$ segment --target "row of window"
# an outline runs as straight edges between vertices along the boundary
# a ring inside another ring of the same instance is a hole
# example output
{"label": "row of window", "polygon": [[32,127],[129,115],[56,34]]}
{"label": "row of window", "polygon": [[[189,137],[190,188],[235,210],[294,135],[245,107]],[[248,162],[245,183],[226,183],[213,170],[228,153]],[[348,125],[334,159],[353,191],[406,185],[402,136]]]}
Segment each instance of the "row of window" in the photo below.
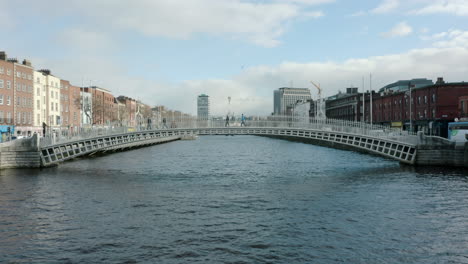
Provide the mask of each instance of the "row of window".
{"label": "row of window", "polygon": [[27,80],[32,80],[33,78],[31,74],[28,74],[23,72],[17,71],[16,73],[16,77],[19,78],[21,78]]}
{"label": "row of window", "polygon": [[[380,115],[373,115],[377,117],[377,121],[401,120],[402,120],[403,116],[403,112],[394,112],[393,114],[391,113],[383,113]],[[429,114],[427,110],[426,109],[422,112],[413,112],[413,113],[412,119],[417,119],[436,118],[436,110],[432,108],[432,116],[427,115]],[[409,119],[409,112],[406,111],[404,114],[404,119]]]}
{"label": "row of window", "polygon": [[[1,67],[0,68],[0,74],[5,74],[5,70],[3,66]],[[6,73],[9,77],[11,74],[11,69],[7,69],[6,72]]]}
{"label": "row of window", "polygon": [[[428,100],[427,96],[421,97],[422,96],[418,96],[416,101],[418,105],[425,104],[429,103],[428,102]],[[389,108],[391,107],[391,103],[389,102],[387,103],[376,105],[378,108],[379,109],[386,109],[387,107]],[[402,105],[402,100],[400,99],[399,101],[395,100],[394,101],[394,105]],[[436,97],[434,93],[432,96],[432,103],[435,103]],[[405,98],[405,105],[408,105],[408,98]],[[413,105],[414,103],[414,101],[412,97],[411,102]],[[422,101],[423,99],[423,103]]]}
{"label": "row of window", "polygon": [[[18,125],[22,125],[20,124],[27,125],[31,125],[33,121],[33,117],[31,112],[18,112],[17,114],[17,118],[15,124]],[[9,112],[0,111],[0,123],[12,124],[13,122],[12,118],[12,114],[13,113]]]}

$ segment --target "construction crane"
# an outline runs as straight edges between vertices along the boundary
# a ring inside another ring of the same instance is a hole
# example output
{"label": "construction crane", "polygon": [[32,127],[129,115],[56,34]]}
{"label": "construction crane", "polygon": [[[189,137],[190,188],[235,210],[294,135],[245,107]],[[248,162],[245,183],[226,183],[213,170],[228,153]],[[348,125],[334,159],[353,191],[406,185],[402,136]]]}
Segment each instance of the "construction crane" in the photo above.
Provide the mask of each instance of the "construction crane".
{"label": "construction crane", "polygon": [[309,81],[317,88],[318,92],[318,99],[317,99],[315,115],[317,119],[325,119],[326,117],[324,110],[324,103],[321,96],[322,94],[322,89],[320,86],[320,84],[316,85],[313,81]]}

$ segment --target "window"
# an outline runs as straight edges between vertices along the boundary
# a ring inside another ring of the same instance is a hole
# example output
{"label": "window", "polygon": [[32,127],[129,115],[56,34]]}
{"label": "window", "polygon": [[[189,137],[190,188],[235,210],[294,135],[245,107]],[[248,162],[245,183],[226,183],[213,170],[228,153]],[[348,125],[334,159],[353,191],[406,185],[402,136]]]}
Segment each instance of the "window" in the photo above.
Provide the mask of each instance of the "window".
{"label": "window", "polygon": [[26,84],[22,84],[22,91],[24,92],[28,91],[27,90]]}
{"label": "window", "polygon": [[56,97],[54,98],[59,99],[58,92],[55,93]]}
{"label": "window", "polygon": [[37,114],[37,124],[40,124],[40,114]]}
{"label": "window", "polygon": [[427,104],[427,96],[425,94],[424,99],[424,103]]}
{"label": "window", "polygon": [[421,98],[422,97],[418,96],[418,102],[417,100],[419,106],[421,103]]}
{"label": "window", "polygon": [[11,74],[11,69],[7,69],[7,75],[10,76]]}
{"label": "window", "polygon": [[51,93],[51,98],[54,98],[54,94],[52,90]]}
{"label": "window", "polygon": [[432,118],[436,118],[436,110],[434,109],[432,109]]}
{"label": "window", "polygon": [[58,103],[55,104],[56,108],[55,107],[56,111],[59,111],[58,104]]}
{"label": "window", "polygon": [[0,74],[4,74],[4,67],[0,67]]}
{"label": "window", "polygon": [[7,118],[6,123],[11,123],[11,112],[7,112]]}
{"label": "window", "polygon": [[25,124],[26,124],[26,112],[23,112],[22,118],[23,117],[22,119],[22,123]]}
{"label": "window", "polygon": [[54,111],[54,103],[51,103],[51,111]]}
{"label": "window", "polygon": [[40,94],[40,88],[38,86],[36,93],[39,97]]}
{"label": "window", "polygon": [[0,88],[4,88],[4,80],[0,79]]}
{"label": "window", "polygon": [[3,101],[4,97],[1,93],[0,95],[0,105],[3,105]]}
{"label": "window", "polygon": [[19,106],[21,102],[21,97],[17,97],[17,105]]}
{"label": "window", "polygon": [[7,105],[10,105],[11,103],[11,98],[8,94],[7,99]]}
{"label": "window", "polygon": [[37,100],[37,110],[40,110],[40,100]]}
{"label": "window", "polygon": [[435,103],[436,99],[436,95],[434,94],[432,94],[432,103]]}
{"label": "window", "polygon": [[18,112],[17,117],[16,124],[20,124],[21,122],[21,112]]}
{"label": "window", "polygon": [[21,89],[21,85],[17,83],[15,84],[17,91],[20,91]]}
{"label": "window", "polygon": [[37,77],[36,82],[39,83],[40,83],[40,79],[41,78]]}
{"label": "window", "polygon": [[25,79],[27,78],[26,75],[27,74],[23,72],[22,74],[22,78]]}
{"label": "window", "polygon": [[0,111],[0,123],[3,123],[4,121],[4,112],[2,111]]}
{"label": "window", "polygon": [[21,72],[17,71],[16,77],[20,78],[21,76]]}
{"label": "window", "polygon": [[11,81],[7,81],[6,83],[6,87],[7,89],[11,89]]}

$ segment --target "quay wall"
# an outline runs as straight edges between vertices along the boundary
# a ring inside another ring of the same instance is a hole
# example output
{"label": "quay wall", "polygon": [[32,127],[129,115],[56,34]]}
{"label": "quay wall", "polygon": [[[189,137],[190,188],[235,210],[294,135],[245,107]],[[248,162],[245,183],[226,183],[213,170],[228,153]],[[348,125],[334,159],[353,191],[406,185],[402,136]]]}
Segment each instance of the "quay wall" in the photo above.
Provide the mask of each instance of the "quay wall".
{"label": "quay wall", "polygon": [[421,131],[418,135],[417,154],[416,156],[415,165],[426,166],[445,166],[464,167],[468,167],[468,142],[453,142],[441,137],[437,137],[425,136]]}
{"label": "quay wall", "polygon": [[18,139],[11,141],[5,142],[0,144],[0,169],[13,168],[38,168],[41,166],[41,162],[39,148],[39,139],[36,134],[30,138]]}

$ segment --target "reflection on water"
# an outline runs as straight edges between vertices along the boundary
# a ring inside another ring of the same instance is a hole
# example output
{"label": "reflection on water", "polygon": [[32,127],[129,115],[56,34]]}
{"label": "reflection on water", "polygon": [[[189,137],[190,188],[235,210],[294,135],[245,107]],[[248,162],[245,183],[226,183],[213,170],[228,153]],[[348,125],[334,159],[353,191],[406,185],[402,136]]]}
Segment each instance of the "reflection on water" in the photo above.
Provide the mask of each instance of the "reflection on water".
{"label": "reflection on water", "polygon": [[0,172],[0,262],[25,263],[194,263],[309,263],[313,262],[324,263],[340,262],[353,263],[468,263],[468,172],[462,169],[408,167],[382,158],[299,143],[252,136],[212,136],[193,141],[182,141],[124,152],[98,158],[77,160],[52,168],[40,170],[6,170]]}

